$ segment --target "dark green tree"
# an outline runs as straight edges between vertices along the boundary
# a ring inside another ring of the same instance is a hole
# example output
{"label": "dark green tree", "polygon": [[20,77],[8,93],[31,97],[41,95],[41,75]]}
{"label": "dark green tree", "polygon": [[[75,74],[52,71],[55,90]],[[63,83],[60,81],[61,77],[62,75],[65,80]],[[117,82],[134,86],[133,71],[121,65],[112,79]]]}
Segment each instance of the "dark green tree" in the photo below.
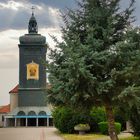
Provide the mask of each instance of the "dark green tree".
{"label": "dark green tree", "polygon": [[133,73],[132,68],[135,64],[136,58],[135,53],[139,54],[139,43],[135,43],[135,39],[131,37],[131,34],[137,35],[137,31],[131,28],[131,24],[134,20],[132,15],[133,11],[134,0],[131,0],[129,7],[122,11],[119,6],[120,0],[84,0],[78,4],[80,9],[74,11],[69,9],[67,14],[62,16],[66,25],[62,29],[63,41],[59,43],[55,37],[54,38],[57,44],[55,50],[51,50],[50,58],[51,62],[47,64],[49,75],[50,84],[52,85],[51,89],[47,92],[48,94],[47,99],[52,103],[56,105],[60,105],[71,106],[75,110],[82,110],[88,111],[94,105],[100,105],[105,107],[109,128],[109,135],[112,140],[118,140],[118,138],[115,130],[113,108],[115,106],[132,104],[131,99],[137,99],[137,94],[139,90],[139,85],[135,85],[135,81],[131,74],[135,74]]}
{"label": "dark green tree", "polygon": [[137,106],[133,106],[130,112],[130,120],[134,135],[139,137],[140,139],[140,120],[139,122],[140,114],[140,105],[139,107]]}

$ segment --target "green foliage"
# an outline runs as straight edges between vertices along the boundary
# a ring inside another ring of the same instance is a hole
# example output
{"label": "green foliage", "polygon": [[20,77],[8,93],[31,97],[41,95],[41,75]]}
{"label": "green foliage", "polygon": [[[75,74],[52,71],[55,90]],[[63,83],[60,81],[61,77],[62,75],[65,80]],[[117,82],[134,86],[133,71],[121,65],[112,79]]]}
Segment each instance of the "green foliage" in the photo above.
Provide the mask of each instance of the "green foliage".
{"label": "green foliage", "polygon": [[108,134],[108,123],[106,122],[100,122],[99,124],[98,122],[100,132],[103,134]]}
{"label": "green foliage", "polygon": [[133,106],[130,112],[130,120],[134,133],[135,136],[139,136],[140,138],[140,107]]}
{"label": "green foliage", "polygon": [[[108,134],[108,122],[102,122],[98,123],[100,131],[102,134]],[[115,128],[118,135],[121,131],[121,124],[116,122],[115,123]]]}
{"label": "green foliage", "polygon": [[106,121],[106,116],[104,107],[93,107],[90,113],[91,117],[95,119],[93,120],[98,123],[104,121]]}
{"label": "green foliage", "polygon": [[74,133],[74,126],[81,123],[85,123],[85,124],[90,122],[90,117],[87,115],[81,112],[76,112],[73,110],[67,107],[59,107],[55,109],[54,109],[53,113],[54,123],[57,129],[58,128],[61,132],[66,133]]}
{"label": "green foliage", "polygon": [[[92,107],[95,104],[99,105],[104,105],[106,101],[112,105],[119,105],[119,103],[131,105],[133,103],[128,100],[136,99],[140,89],[138,83],[138,79],[133,78],[133,76],[138,76],[139,72],[136,66],[140,66],[133,63],[134,62],[140,62],[135,60],[137,60],[140,53],[139,49],[140,39],[140,33],[137,31],[140,29],[135,29],[131,28],[131,22],[134,20],[132,15],[133,11],[134,0],[130,0],[130,6],[123,11],[119,8],[119,4],[120,0],[94,0],[94,2],[90,0],[83,0],[79,5],[79,9],[74,11],[69,10],[67,14],[63,16],[64,21],[66,26],[62,30],[62,36],[63,40],[60,44],[54,36],[54,39],[58,45],[55,46],[56,50],[51,50],[51,54],[49,55],[50,63],[48,62],[47,66],[49,74],[49,80],[52,86],[52,88],[47,91],[48,96],[47,98],[49,102],[56,105],[60,105],[79,106],[85,109]],[[134,67],[136,70],[138,73],[134,73]]]}
{"label": "green foliage", "polygon": [[73,113],[71,109],[67,108],[63,108],[65,107],[61,108],[58,108],[53,111],[53,115],[54,123],[57,129],[58,128],[61,132],[65,133],[68,132],[69,134],[72,130],[72,128],[70,124],[69,120],[72,120]]}
{"label": "green foliage", "polygon": [[139,140],[139,138],[135,137],[130,137],[126,138],[122,138],[119,140]]}
{"label": "green foliage", "polygon": [[126,130],[126,122],[128,121],[130,109],[129,108],[125,108],[121,107],[123,108],[116,108],[114,109],[115,121],[121,123],[121,127],[122,125],[121,129],[122,131]]}
{"label": "green foliage", "polygon": [[91,110],[90,114],[91,118],[91,125],[90,123],[91,127],[91,130],[94,132],[98,132],[99,131],[98,124],[100,122],[106,121],[106,117],[105,110],[103,107],[93,107]]}
{"label": "green foliage", "polygon": [[[134,0],[130,0],[130,4],[127,8],[122,10],[119,6],[121,0],[82,0],[79,4],[78,10],[69,10],[67,14],[63,16],[65,26],[62,30],[62,42],[58,42],[54,36],[54,39],[58,45],[55,46],[55,50],[51,50],[49,58],[51,61],[47,63],[50,84],[53,86],[49,89],[47,93],[47,97],[48,101],[55,105],[64,105],[69,106],[75,109],[75,106],[81,108],[84,110],[88,110],[94,105],[104,106],[108,105],[111,109],[109,111],[107,106],[105,111],[110,113],[112,118],[108,118],[108,122],[112,120],[114,116],[112,110],[113,106],[131,106],[134,104],[139,103],[140,99],[138,96],[140,96],[140,79],[139,77],[140,73],[139,68],[140,70],[140,32],[139,28],[133,28],[131,23],[134,21],[133,14],[134,8]],[[110,128],[110,135],[116,132],[111,131],[115,130]],[[110,126],[108,127],[112,128],[115,126]],[[107,117],[109,115],[107,112]]]}

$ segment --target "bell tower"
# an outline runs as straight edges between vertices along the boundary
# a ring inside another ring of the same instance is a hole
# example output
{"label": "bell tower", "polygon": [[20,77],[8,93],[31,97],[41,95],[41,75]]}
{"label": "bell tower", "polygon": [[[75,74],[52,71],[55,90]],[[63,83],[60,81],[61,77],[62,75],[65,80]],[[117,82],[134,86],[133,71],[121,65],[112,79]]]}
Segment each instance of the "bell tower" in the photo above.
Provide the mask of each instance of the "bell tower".
{"label": "bell tower", "polygon": [[19,49],[19,59],[20,57],[19,64],[19,86],[18,101],[18,105],[19,107],[26,106],[44,106],[46,105],[45,98],[45,92],[44,92],[46,88],[46,68],[45,64],[46,60],[46,53],[47,49],[46,38],[38,33],[38,27],[36,19],[34,13],[32,12],[31,18],[30,18],[28,26],[28,34],[24,34],[26,35],[20,37],[19,42],[20,40]]}

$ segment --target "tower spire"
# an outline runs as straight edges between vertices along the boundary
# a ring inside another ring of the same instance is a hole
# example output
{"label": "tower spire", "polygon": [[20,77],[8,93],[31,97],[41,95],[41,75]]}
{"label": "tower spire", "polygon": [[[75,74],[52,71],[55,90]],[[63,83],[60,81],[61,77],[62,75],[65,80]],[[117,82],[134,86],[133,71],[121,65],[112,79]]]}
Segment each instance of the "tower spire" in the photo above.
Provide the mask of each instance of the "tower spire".
{"label": "tower spire", "polygon": [[32,15],[29,21],[28,30],[29,33],[38,33],[38,29],[37,22],[34,15],[34,11],[35,7],[33,5],[31,9],[32,9]]}

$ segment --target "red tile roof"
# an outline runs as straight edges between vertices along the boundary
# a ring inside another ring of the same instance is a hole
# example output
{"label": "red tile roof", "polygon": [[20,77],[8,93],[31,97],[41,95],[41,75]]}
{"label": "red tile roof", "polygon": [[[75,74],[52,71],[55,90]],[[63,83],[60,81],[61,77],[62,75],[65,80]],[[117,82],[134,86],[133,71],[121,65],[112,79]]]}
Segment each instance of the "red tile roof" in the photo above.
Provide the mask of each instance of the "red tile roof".
{"label": "red tile roof", "polygon": [[0,113],[9,113],[10,111],[10,104],[5,106],[4,105],[1,109],[0,107]]}
{"label": "red tile roof", "polygon": [[9,93],[18,93],[18,89],[19,85],[18,84],[15,88],[14,86],[14,90],[13,88]]}

